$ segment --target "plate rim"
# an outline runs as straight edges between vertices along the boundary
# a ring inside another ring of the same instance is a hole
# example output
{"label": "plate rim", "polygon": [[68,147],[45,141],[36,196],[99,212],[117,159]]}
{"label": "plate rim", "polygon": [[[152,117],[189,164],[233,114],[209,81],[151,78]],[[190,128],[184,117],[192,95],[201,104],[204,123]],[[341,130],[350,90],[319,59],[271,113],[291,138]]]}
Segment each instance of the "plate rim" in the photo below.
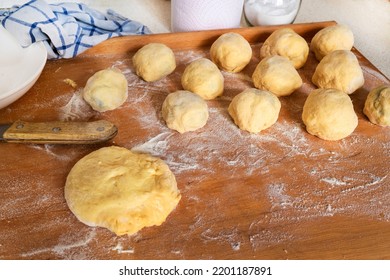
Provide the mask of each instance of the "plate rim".
{"label": "plate rim", "polygon": [[[31,48],[34,48],[38,51],[34,52],[34,55],[37,55],[42,58],[38,60],[38,64],[35,68],[34,75],[29,76],[26,80],[21,83],[16,87],[12,88],[9,90],[4,92],[0,92],[0,102],[9,98],[20,91],[22,91],[31,83],[37,80],[41,74],[44,67],[45,67],[47,60],[47,51],[43,41],[38,41],[23,49],[26,51]],[[12,103],[12,102],[0,107],[5,107]],[[27,92],[29,88],[23,93],[20,93],[21,97],[25,92]]]}

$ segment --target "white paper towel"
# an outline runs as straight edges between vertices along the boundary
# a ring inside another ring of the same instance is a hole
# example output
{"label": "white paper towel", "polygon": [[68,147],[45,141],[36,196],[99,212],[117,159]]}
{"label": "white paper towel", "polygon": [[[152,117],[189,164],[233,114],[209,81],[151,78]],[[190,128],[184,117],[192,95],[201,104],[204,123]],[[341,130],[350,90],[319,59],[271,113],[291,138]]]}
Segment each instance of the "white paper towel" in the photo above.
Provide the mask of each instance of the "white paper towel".
{"label": "white paper towel", "polygon": [[239,27],[242,13],[244,0],[171,0],[171,27],[173,32],[189,31],[202,30],[219,29]]}

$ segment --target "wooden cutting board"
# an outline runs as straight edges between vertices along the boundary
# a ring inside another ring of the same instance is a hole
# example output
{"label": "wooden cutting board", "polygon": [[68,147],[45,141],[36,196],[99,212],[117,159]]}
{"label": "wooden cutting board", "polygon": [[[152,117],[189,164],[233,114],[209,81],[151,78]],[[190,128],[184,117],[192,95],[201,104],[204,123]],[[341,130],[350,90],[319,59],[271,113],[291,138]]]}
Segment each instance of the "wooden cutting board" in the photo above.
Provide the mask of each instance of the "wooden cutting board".
{"label": "wooden cutting board", "polygon": [[[240,29],[125,37],[111,39],[89,50],[75,59],[49,61],[37,83],[25,96],[0,112],[0,124],[18,120],[31,121],[73,120],[82,121],[105,119],[116,124],[120,132],[109,144],[88,146],[0,144],[0,259],[390,259],[390,129],[371,124],[362,112],[364,102],[369,91],[380,84],[390,84],[389,80],[354,48],[364,73],[365,85],[351,96],[359,121],[358,127],[350,137],[334,142],[321,140],[307,133],[301,119],[302,108],[307,95],[315,88],[311,81],[311,77],[318,63],[311,52],[307,63],[299,72],[304,82],[303,86],[290,96],[281,98],[282,107],[278,122],[270,128],[256,135],[239,130],[228,115],[227,108],[233,97],[246,88],[253,87],[251,76],[258,62],[261,43],[278,27],[255,27]],[[161,226],[146,228],[134,235],[118,237],[106,229],[89,227],[79,222],[69,210],[64,199],[64,186],[67,174],[81,157],[101,147],[116,145],[162,158],[175,174],[182,197],[178,206]],[[223,97],[208,102],[210,115],[207,126],[195,132],[180,134],[167,128],[161,116],[161,105],[167,94],[181,88],[180,79],[186,65],[198,57],[209,57],[209,47],[218,36],[229,31],[237,32],[246,37],[253,47],[253,59],[241,73],[231,74],[224,72],[225,90]],[[129,83],[129,96],[127,102],[118,109],[103,113],[94,112],[82,99],[80,94],[88,78],[97,71],[109,67],[116,67],[123,71]],[[135,76],[131,58],[136,50],[149,42],[162,42],[174,49],[178,66],[174,73],[156,83],[146,83]],[[334,21],[290,26],[309,41],[316,32]],[[78,84],[73,88],[66,78]]]}

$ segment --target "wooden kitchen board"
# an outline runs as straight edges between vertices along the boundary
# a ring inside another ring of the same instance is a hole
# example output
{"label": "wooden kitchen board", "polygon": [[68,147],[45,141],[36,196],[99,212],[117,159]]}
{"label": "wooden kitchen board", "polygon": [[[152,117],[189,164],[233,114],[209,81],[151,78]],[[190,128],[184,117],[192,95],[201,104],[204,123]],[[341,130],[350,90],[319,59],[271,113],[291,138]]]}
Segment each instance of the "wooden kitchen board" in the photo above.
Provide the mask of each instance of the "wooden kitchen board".
{"label": "wooden kitchen board", "polygon": [[[282,107],[278,122],[270,128],[256,135],[239,130],[228,115],[227,108],[233,97],[246,88],[253,87],[251,76],[258,62],[261,43],[271,32],[280,27],[255,27],[232,30],[246,36],[254,50],[252,61],[241,73],[231,74],[224,72],[225,90],[223,97],[208,102],[210,115],[207,125],[198,131],[180,134],[167,128],[161,116],[162,103],[167,94],[181,88],[180,79],[186,65],[198,57],[209,57],[209,47],[218,36],[231,30],[226,30],[124,37],[111,39],[89,50],[75,59],[49,61],[35,86],[21,99],[0,111],[0,124],[18,120],[31,121],[69,120],[86,121],[105,119],[117,125],[119,132],[112,142],[99,145],[88,146],[0,144],[0,259],[390,259],[390,178],[389,174],[390,151],[390,129],[371,124],[362,112],[365,99],[372,88],[390,81],[355,49],[366,80],[364,86],[351,96],[359,121],[358,127],[351,136],[339,141],[324,141],[307,133],[301,119],[302,108],[307,95],[315,88],[311,82],[311,77],[318,63],[311,52],[306,64],[299,72],[304,82],[303,86],[289,97],[280,98]],[[101,147],[116,145],[162,158],[175,174],[182,197],[178,206],[161,226],[146,228],[134,235],[118,237],[106,229],[89,227],[79,222],[67,207],[64,197],[64,186],[67,174],[81,157]],[[109,67],[116,67],[122,70],[129,82],[129,96],[127,102],[118,109],[103,113],[94,112],[82,99],[80,94],[88,78],[97,71]],[[174,49],[178,66],[174,73],[156,83],[147,83],[139,79],[134,73],[131,57],[138,48],[149,42],[165,43]],[[290,25],[308,40],[320,29],[335,22]],[[64,79],[70,79],[78,84],[74,89]]]}

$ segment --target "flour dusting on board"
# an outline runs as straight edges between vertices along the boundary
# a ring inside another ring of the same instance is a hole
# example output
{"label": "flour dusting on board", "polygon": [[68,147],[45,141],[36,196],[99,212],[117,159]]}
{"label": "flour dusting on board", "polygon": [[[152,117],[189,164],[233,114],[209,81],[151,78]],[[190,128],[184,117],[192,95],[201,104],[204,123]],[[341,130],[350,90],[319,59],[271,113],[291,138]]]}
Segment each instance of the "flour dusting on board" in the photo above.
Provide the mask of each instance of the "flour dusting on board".
{"label": "flour dusting on board", "polygon": [[[354,152],[351,146],[364,143],[367,150],[378,144],[373,142],[369,138],[361,137],[357,133],[343,140],[336,142],[319,141],[307,133],[300,119],[301,106],[290,102],[282,97],[282,108],[296,115],[295,119],[286,119],[282,117],[270,128],[258,134],[252,134],[239,130],[232,121],[227,112],[228,105],[232,99],[233,95],[251,85],[250,73],[224,73],[225,79],[225,90],[226,94],[214,101],[209,101],[209,119],[207,125],[195,133],[180,134],[167,128],[158,111],[160,107],[145,106],[145,94],[134,96],[130,102],[143,109],[138,120],[144,126],[158,132],[145,141],[128,147],[134,151],[147,153],[164,159],[177,177],[190,177],[193,171],[197,171],[199,176],[212,177],[216,168],[233,178],[238,174],[262,178],[270,176],[264,190],[270,204],[270,214],[260,214],[248,227],[250,234],[249,244],[254,250],[300,238],[292,233],[265,230],[266,225],[277,225],[284,221],[303,222],[336,215],[365,216],[385,221],[390,221],[390,198],[383,182],[388,180],[386,169],[380,168],[371,172],[357,169],[354,165]],[[249,242],[240,240],[239,230],[233,226],[221,230],[212,227],[196,214],[193,226],[188,229],[199,232],[204,243],[216,242],[230,247],[234,252]],[[164,93],[166,89],[161,80],[158,85],[147,85],[145,89],[154,95],[160,87]],[[183,61],[191,61],[199,56],[192,52],[189,58],[182,52],[176,55]],[[286,174],[280,179],[274,175],[277,170],[283,170],[286,163],[293,168],[282,171]],[[302,90],[308,94],[313,87],[306,82]],[[197,197],[189,190],[184,190],[184,196]],[[221,207],[216,200],[209,205],[215,208]],[[167,93],[159,97],[160,106]],[[216,211],[215,220],[222,215]],[[386,135],[386,140],[390,137],[387,131],[383,131]],[[346,175],[338,178],[334,173]],[[175,153],[179,146],[181,153]],[[173,76],[167,79],[178,79]],[[326,166],[320,164],[325,161]]]}
{"label": "flour dusting on board", "polygon": [[[181,134],[168,128],[161,116],[161,106],[166,96],[171,92],[182,89],[180,79],[186,65],[197,58],[210,56],[206,50],[175,51],[178,66],[175,72],[160,81],[148,83],[136,76],[129,58],[109,60],[108,66],[120,69],[127,79],[129,86],[129,95],[126,103],[114,111],[101,114],[93,111],[83,99],[81,89],[52,99],[50,105],[58,104],[58,118],[62,120],[89,120],[93,118],[107,118],[118,126],[119,132],[114,141],[115,145],[125,147],[137,153],[146,153],[163,159],[175,174],[182,197],[178,207],[159,228],[153,227],[133,236],[116,237],[105,229],[90,228],[79,223],[76,230],[61,233],[49,244],[37,244],[35,250],[18,253],[21,258],[38,258],[42,255],[68,259],[88,259],[94,256],[93,247],[101,234],[105,234],[104,250],[109,257],[144,258],[142,247],[152,238],[174,241],[167,246],[163,241],[156,250],[174,258],[186,258],[194,241],[201,248],[222,248],[231,259],[241,251],[259,252],[265,249],[299,240],[302,236],[295,230],[302,225],[325,218],[340,216],[350,219],[363,218],[390,223],[390,194],[387,188],[390,184],[386,163],[377,163],[371,151],[380,152],[385,158],[390,159],[390,130],[371,125],[369,135],[360,129],[369,126],[360,109],[358,128],[352,135],[340,141],[323,141],[307,133],[301,119],[303,102],[313,87],[310,81],[312,68],[299,69],[304,81],[303,87],[289,97],[281,98],[282,107],[278,122],[256,135],[240,130],[231,119],[227,109],[233,97],[246,88],[252,87],[251,74],[259,59],[254,55],[250,66],[240,73],[223,73],[225,80],[225,95],[208,102],[209,118],[207,124],[197,131]],[[0,207],[0,218],[6,220],[23,215],[25,208],[29,207],[37,212],[49,209],[63,213],[63,217],[42,222],[35,230],[40,233],[59,224],[73,225],[77,222],[69,212],[63,198],[63,185],[54,189],[46,183],[42,174],[36,186],[39,192],[32,194],[25,193],[31,176],[36,175],[16,172],[19,182],[14,184],[11,177],[3,183],[6,197]],[[70,149],[53,145],[30,145],[29,153],[45,153],[46,160],[69,169],[87,150],[74,147]],[[370,87],[383,82],[384,78],[363,65],[364,74],[370,77]],[[27,194],[35,197],[35,205],[25,205]],[[351,94],[355,107],[361,106],[362,100]],[[56,178],[65,178],[64,170],[52,170],[61,173]],[[7,230],[4,239],[12,237],[13,231]],[[12,199],[11,193],[19,191],[18,199]],[[16,209],[11,213],[2,210],[8,208]],[[255,53],[259,52],[259,46],[254,46]],[[172,235],[172,227],[179,233]],[[291,225],[292,229],[279,226]]]}
{"label": "flour dusting on board", "polygon": [[[61,239],[58,244],[52,247],[34,250],[34,251],[23,253],[20,255],[24,258],[32,258],[36,255],[43,254],[41,253],[49,252],[59,257],[67,259],[85,259],[89,257],[82,249],[84,248],[88,248],[88,244],[93,241],[96,235],[96,231],[93,227],[93,229],[87,232],[85,236],[76,235],[74,236],[67,236],[69,235],[64,236],[63,240]],[[71,249],[77,249],[76,253]]]}
{"label": "flour dusting on board", "polygon": [[123,245],[120,243],[119,243],[111,250],[113,250],[120,254],[132,254],[134,253],[134,249],[132,248],[124,249]]}
{"label": "flour dusting on board", "polygon": [[63,121],[72,121],[76,120],[87,119],[91,117],[95,114],[91,109],[89,105],[84,101],[82,94],[82,89],[80,89],[73,93],[73,94],[67,104],[59,108],[60,113],[59,118]]}

